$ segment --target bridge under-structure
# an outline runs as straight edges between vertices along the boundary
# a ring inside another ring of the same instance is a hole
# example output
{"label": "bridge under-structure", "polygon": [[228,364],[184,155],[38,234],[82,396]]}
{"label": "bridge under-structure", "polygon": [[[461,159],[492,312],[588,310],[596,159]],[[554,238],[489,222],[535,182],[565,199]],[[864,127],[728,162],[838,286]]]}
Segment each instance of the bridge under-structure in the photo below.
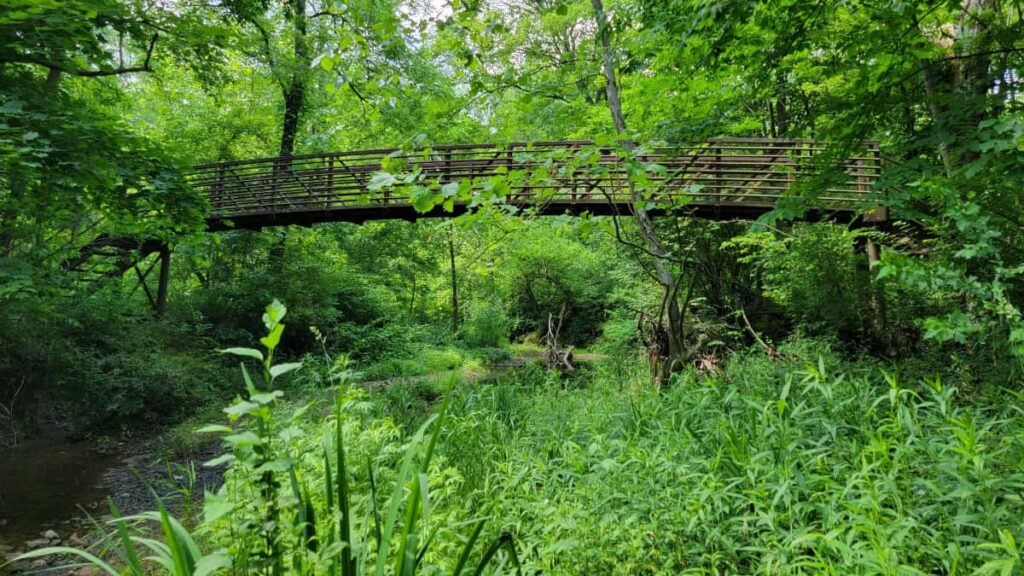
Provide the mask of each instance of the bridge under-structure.
{"label": "bridge under-structure", "polygon": [[381,219],[410,219],[458,214],[471,207],[464,199],[420,213],[403,189],[374,185],[375,174],[388,170],[415,175],[418,184],[440,190],[447,184],[469,181],[473,189],[482,189],[490,178],[508,178],[509,186],[500,202],[549,214],[628,214],[633,202],[629,171],[636,162],[653,168],[644,175],[647,197],[658,206],[680,206],[683,213],[710,219],[754,219],[774,209],[778,200],[791,195],[797,183],[807,183],[813,175],[829,172],[802,218],[810,220],[873,221],[884,219],[884,211],[871,211],[881,204],[874,187],[883,169],[877,144],[867,142],[859,152],[825,166],[829,145],[809,140],[719,138],[696,144],[647,148],[629,160],[614,149],[580,141],[435,146],[408,151],[389,149],[341,152],[225,162],[196,166],[188,175],[189,182],[208,197],[212,209],[207,224],[211,231],[339,221],[358,222]]}
{"label": "bridge under-structure", "polygon": [[[810,202],[799,212],[803,220],[825,220],[875,225],[888,218],[877,185],[882,173],[882,159],[876,143],[865,143],[852,154],[840,155],[825,142],[791,139],[719,138],[693,145],[642,147],[626,157],[618,148],[577,141],[432,146],[412,150],[386,149],[325,153],[213,163],[196,166],[185,174],[189,184],[206,196],[211,207],[206,226],[209,232],[322,223],[451,216],[473,209],[475,198],[483,198],[496,179],[505,181],[501,197],[489,200],[546,214],[630,214],[634,206],[635,169],[640,166],[644,202],[652,202],[655,212],[673,208],[676,213],[717,220],[755,219],[775,209],[780,201],[809,191]],[[101,237],[64,262],[66,269],[120,275],[133,269],[153,307],[160,313],[166,301],[171,250],[165,245],[155,241]],[[466,190],[470,193],[453,195],[448,206],[436,206],[421,213],[406,187],[388,185],[394,177],[432,191]],[[145,279],[158,264],[160,269],[156,296],[150,292]],[[140,263],[153,252],[160,255],[144,272]],[[89,262],[104,257],[115,263],[89,267]]]}

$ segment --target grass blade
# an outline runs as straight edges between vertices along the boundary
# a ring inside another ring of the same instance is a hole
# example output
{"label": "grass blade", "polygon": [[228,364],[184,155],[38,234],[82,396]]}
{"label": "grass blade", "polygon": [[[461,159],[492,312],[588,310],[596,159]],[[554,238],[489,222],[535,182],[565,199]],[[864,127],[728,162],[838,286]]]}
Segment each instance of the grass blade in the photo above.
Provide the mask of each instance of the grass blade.
{"label": "grass blade", "polygon": [[367,463],[371,494],[371,505],[374,523],[374,535],[378,549],[380,548],[381,540],[381,518],[379,509],[377,503],[377,493],[375,473],[371,462]]}
{"label": "grass blade", "polygon": [[134,543],[128,531],[127,524],[124,519],[120,518],[120,513],[112,499],[108,499],[111,512],[118,534],[120,538],[123,551],[122,557],[131,569],[133,574],[141,575],[145,574],[140,561],[134,547]]}
{"label": "grass blade", "polygon": [[112,576],[119,576],[120,573],[111,566],[99,558],[85,551],[70,547],[48,547],[28,552],[17,557],[12,561],[16,562],[44,557],[59,554],[65,554],[77,556],[85,560],[90,565]]}
{"label": "grass blade", "polygon": [[460,555],[451,576],[460,576],[466,565],[469,557],[481,533],[490,512],[491,507],[488,508],[483,517],[475,526],[469,538]]}
{"label": "grass blade", "polygon": [[350,497],[347,476],[347,466],[345,456],[342,416],[342,404],[339,396],[336,407],[337,411],[336,418],[336,437],[335,441],[337,464],[338,504],[340,513],[339,528],[340,537],[345,545],[341,552],[342,576],[356,576],[356,568],[353,553],[351,526]]}
{"label": "grass blade", "polygon": [[[323,445],[323,457],[325,470],[324,481],[324,486],[328,515],[333,514],[335,509],[334,496],[334,482],[327,443]],[[326,534],[325,546],[329,547],[334,543],[335,533],[333,527],[329,527]],[[338,565],[332,561],[328,569],[329,576],[336,576],[338,573]]]}
{"label": "grass blade", "polygon": [[474,573],[474,576],[481,576],[484,570],[493,558],[499,549],[504,546],[507,550],[516,570],[517,575],[521,576],[521,565],[517,555],[512,537],[508,532],[503,532],[499,537],[494,540],[483,556]]}
{"label": "grass blade", "polygon": [[[375,570],[375,576],[384,576],[391,541],[398,519],[403,498],[403,493],[414,468],[417,449],[424,436],[426,430],[437,417],[432,416],[424,423],[411,440],[405,454],[396,479],[386,519],[381,536]],[[404,531],[408,534],[408,528]]]}

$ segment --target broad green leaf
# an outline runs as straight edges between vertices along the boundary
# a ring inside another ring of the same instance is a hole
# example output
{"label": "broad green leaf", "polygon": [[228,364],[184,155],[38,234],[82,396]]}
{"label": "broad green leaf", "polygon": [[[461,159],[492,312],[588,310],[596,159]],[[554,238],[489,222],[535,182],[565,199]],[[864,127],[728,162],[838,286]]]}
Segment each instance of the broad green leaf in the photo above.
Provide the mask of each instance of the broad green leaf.
{"label": "broad green leaf", "polygon": [[222,570],[232,567],[232,560],[226,551],[220,551],[215,553],[203,556],[196,563],[192,576],[208,576]]}
{"label": "broad green leaf", "polygon": [[204,491],[204,521],[208,523],[214,522],[223,517],[231,513],[234,509],[234,504],[226,498],[212,493],[208,491]]}
{"label": "broad green leaf", "polygon": [[238,356],[253,358],[261,362],[264,360],[263,353],[258,350],[250,348],[238,347],[234,347],[221,350],[221,353],[226,354],[230,354]]}
{"label": "broad green leaf", "polygon": [[272,366],[269,370],[272,379],[275,379],[279,376],[298,369],[302,367],[302,362],[294,362],[292,363],[284,363]]}

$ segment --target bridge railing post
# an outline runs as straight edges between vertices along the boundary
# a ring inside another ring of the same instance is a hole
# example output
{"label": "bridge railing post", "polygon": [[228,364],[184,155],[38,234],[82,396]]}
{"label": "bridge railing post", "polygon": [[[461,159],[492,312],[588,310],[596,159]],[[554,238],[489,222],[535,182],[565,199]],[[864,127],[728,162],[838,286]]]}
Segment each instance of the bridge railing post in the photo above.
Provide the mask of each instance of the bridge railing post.
{"label": "bridge railing post", "polygon": [[[442,177],[440,179],[444,185],[453,181],[451,172],[452,170],[452,149],[447,149],[444,156]],[[472,174],[472,168],[469,173]]]}
{"label": "bridge railing post", "polygon": [[[863,176],[867,181],[864,185],[865,189],[865,193],[870,194],[873,182],[869,180],[876,180],[881,177],[883,161],[878,143],[876,142],[868,142],[868,154],[871,161],[871,177]],[[880,202],[874,209],[874,210],[863,217],[865,222],[885,222],[889,217],[888,208]]]}
{"label": "bridge railing post", "polygon": [[720,171],[722,167],[722,156],[723,150],[720,144],[714,148],[714,165],[712,171],[712,186],[711,191],[713,195],[716,215],[721,211],[722,196],[725,192],[725,185]]}
{"label": "bridge railing post", "polygon": [[[574,167],[571,172],[566,173],[571,180],[571,202],[575,205],[578,199],[577,180],[575,172],[576,172],[576,167]],[[571,148],[572,152],[571,157],[567,159],[567,165],[570,161],[574,166],[578,166],[577,163],[579,155],[580,146],[579,143],[574,143]]]}
{"label": "bridge railing post", "polygon": [[[513,145],[506,146],[506,167],[509,172],[511,172],[514,159]],[[507,194],[506,202],[511,205],[514,201],[515,196],[512,191],[511,187],[510,187]],[[526,192],[526,184],[524,180],[522,192]]]}
{"label": "bridge railing post", "polygon": [[334,169],[335,159],[334,155],[329,155],[327,158],[327,170],[325,196],[325,208],[331,208],[334,201]]}
{"label": "bridge railing post", "polygon": [[864,175],[865,165],[863,158],[858,158],[854,163],[854,168],[856,175],[855,179],[856,181],[856,188],[857,194],[863,197],[868,191],[867,187],[865,186],[866,182]]}
{"label": "bridge railing post", "polygon": [[786,192],[792,190],[795,178],[800,177],[800,171],[806,167],[813,163],[813,159],[814,151],[811,145],[799,142],[794,142],[793,145],[794,150],[793,157],[794,168],[788,172],[786,179]]}
{"label": "bridge railing post", "polygon": [[215,189],[215,192],[212,196],[211,208],[215,213],[221,210],[225,193],[226,177],[226,165],[220,165],[218,172],[218,182]]}
{"label": "bridge railing post", "polygon": [[270,209],[271,213],[276,212],[279,198],[279,176],[283,169],[283,162],[280,158],[273,160],[273,170],[271,176],[271,184]]}

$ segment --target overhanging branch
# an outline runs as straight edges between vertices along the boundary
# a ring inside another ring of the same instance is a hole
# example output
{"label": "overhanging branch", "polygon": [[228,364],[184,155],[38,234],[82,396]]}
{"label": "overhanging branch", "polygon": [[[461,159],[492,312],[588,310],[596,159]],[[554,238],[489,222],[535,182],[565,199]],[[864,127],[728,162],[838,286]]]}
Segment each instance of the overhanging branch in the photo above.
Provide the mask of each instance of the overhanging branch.
{"label": "overhanging branch", "polygon": [[148,45],[144,61],[141,66],[120,67],[108,69],[80,69],[71,67],[39,57],[30,55],[6,56],[0,57],[0,64],[10,64],[14,63],[29,64],[44,67],[50,70],[79,77],[104,77],[135,73],[152,72],[151,60],[159,34],[154,34]]}

